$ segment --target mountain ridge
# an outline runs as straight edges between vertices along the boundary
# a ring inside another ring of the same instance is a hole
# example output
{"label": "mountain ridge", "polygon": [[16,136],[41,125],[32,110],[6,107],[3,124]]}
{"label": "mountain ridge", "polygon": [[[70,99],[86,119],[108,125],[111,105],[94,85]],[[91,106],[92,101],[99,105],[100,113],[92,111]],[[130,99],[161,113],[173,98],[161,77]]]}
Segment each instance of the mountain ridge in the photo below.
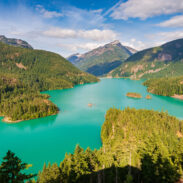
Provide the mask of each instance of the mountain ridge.
{"label": "mountain ridge", "polygon": [[12,38],[8,38],[3,35],[0,35],[0,42],[4,42],[3,43],[18,47],[26,48],[33,49],[33,47],[27,42],[23,40],[19,39]]}
{"label": "mountain ridge", "polygon": [[77,53],[67,57],[68,60],[82,70],[98,76],[104,75],[108,73],[113,69],[120,65],[123,61],[131,55],[133,54],[131,51],[135,52],[136,50],[132,48],[124,46],[117,40],[116,40],[112,42],[104,45],[82,54]]}
{"label": "mountain ridge", "polygon": [[132,79],[150,78],[155,77],[171,77],[183,75],[183,39],[178,39],[166,43],[160,46],[149,48],[138,52],[128,58],[124,61],[122,65],[112,71],[111,70],[110,76],[117,77],[129,77]]}

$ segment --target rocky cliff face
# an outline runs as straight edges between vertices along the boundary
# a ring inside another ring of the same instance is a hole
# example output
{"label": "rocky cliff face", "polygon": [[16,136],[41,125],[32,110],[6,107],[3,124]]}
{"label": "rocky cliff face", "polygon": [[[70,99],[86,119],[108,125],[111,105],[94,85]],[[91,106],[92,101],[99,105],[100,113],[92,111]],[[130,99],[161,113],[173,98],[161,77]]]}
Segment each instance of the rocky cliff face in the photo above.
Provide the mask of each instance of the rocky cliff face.
{"label": "rocky cliff face", "polygon": [[5,36],[1,35],[0,36],[0,42],[1,42],[11,45],[18,47],[26,48],[33,49],[33,47],[25,41],[24,41],[20,39],[10,38],[6,38]]}

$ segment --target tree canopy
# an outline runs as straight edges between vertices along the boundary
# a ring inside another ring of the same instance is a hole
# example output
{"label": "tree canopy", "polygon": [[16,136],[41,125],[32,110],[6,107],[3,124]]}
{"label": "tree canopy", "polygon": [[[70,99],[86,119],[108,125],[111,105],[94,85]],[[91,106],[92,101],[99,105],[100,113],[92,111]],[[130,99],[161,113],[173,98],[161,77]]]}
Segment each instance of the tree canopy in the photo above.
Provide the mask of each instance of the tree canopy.
{"label": "tree canopy", "polygon": [[44,95],[40,94],[40,91],[55,89],[59,89],[70,88],[74,86],[74,85],[93,82],[97,82],[99,80],[97,78],[91,75],[81,71],[74,66],[68,61],[59,55],[54,53],[40,50],[35,50],[23,48],[14,47],[0,42],[0,115],[8,117],[11,121],[32,119],[46,116],[56,114],[58,109],[52,102],[48,100],[49,96]]}

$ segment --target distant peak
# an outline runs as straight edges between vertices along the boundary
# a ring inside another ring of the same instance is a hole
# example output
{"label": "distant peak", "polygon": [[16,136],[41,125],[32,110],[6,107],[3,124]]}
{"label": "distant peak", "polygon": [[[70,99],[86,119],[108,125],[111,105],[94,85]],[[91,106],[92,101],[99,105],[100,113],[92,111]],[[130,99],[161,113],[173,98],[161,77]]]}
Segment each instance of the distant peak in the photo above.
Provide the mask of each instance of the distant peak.
{"label": "distant peak", "polygon": [[69,57],[81,55],[79,53],[75,53],[69,56]]}
{"label": "distant peak", "polygon": [[110,43],[110,44],[114,45],[121,44],[119,40],[116,40]]}
{"label": "distant peak", "polygon": [[0,35],[0,39],[5,39],[6,37],[4,35]]}
{"label": "distant peak", "polygon": [[12,38],[7,38],[6,36],[2,35],[0,35],[0,42],[2,42],[6,44],[8,44],[14,46],[25,48],[33,49],[31,45],[25,41],[20,39]]}

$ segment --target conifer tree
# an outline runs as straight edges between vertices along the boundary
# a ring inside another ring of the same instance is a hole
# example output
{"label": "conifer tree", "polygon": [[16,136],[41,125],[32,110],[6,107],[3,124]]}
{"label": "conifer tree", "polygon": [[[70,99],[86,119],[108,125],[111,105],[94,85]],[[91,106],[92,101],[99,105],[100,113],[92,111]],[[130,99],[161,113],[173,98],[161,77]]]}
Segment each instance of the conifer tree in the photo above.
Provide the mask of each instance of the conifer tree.
{"label": "conifer tree", "polygon": [[21,172],[23,171],[27,168],[27,164],[26,163],[22,163],[21,159],[18,158],[13,152],[9,151],[8,151],[6,155],[3,159],[2,163],[0,167],[0,182],[3,183],[22,183],[26,180],[28,180],[35,176],[31,174],[26,174]]}

